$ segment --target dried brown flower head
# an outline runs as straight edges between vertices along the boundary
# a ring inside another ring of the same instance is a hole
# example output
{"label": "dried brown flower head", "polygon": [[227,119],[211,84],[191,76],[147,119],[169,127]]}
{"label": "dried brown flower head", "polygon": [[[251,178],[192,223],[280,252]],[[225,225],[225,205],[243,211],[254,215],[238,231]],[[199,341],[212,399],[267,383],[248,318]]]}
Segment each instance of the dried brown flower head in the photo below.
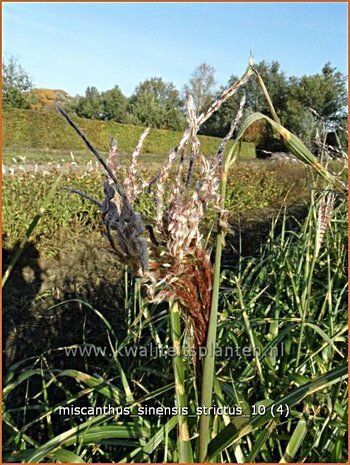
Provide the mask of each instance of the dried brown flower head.
{"label": "dried brown flower head", "polygon": [[[100,202],[81,192],[74,189],[68,189],[93,202],[100,210],[104,230],[113,251],[117,256],[119,261],[127,265],[133,275],[140,278],[147,289],[149,300],[155,302],[176,299],[180,302],[184,317],[192,325],[196,345],[200,346],[205,343],[210,311],[213,273],[209,250],[205,246],[201,230],[208,208],[222,213],[219,190],[223,152],[228,141],[232,136],[242,114],[244,102],[244,97],[241,102],[240,109],[230,128],[230,132],[220,145],[217,153],[210,161],[201,153],[199,140],[197,135],[199,128],[224,102],[244,85],[252,72],[250,68],[240,80],[222,93],[221,97],[212,104],[207,111],[197,116],[192,97],[187,100],[187,119],[188,125],[177,147],[171,150],[158,175],[148,183],[141,182],[137,170],[138,158],[149,129],[142,134],[132,156],[131,162],[123,182],[118,182],[117,175],[119,167],[117,142],[113,140],[107,162],[105,162],[86,137],[63,110],[58,110],[84,141],[103,167],[105,172],[104,189],[104,199]],[[153,225],[146,225],[135,209],[135,202],[145,188],[153,196],[155,203],[156,217]],[[180,158],[176,179],[170,178],[170,173],[178,154]],[[187,173],[183,172],[187,152],[190,152]],[[197,179],[193,179],[196,170]],[[225,216],[221,215],[223,222]]]}

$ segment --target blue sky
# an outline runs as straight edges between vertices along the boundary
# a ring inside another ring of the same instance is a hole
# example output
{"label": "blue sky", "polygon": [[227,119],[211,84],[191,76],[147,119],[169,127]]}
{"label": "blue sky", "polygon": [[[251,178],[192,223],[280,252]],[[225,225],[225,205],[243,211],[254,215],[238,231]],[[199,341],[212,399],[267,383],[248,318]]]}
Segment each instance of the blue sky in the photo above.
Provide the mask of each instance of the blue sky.
{"label": "blue sky", "polygon": [[126,95],[130,95],[138,83],[147,78],[157,76],[172,82],[180,89],[200,63],[206,62],[215,67],[218,85],[224,85],[232,74],[241,75],[244,71],[251,51],[255,60],[279,61],[283,70],[289,75],[313,74],[320,71],[324,63],[329,61],[341,71],[347,75],[347,3],[137,3],[5,3],[3,5],[3,53],[7,56],[15,56],[33,79],[36,87],[63,89],[72,95],[83,94],[87,86],[94,85],[100,90],[107,90],[118,84]]}

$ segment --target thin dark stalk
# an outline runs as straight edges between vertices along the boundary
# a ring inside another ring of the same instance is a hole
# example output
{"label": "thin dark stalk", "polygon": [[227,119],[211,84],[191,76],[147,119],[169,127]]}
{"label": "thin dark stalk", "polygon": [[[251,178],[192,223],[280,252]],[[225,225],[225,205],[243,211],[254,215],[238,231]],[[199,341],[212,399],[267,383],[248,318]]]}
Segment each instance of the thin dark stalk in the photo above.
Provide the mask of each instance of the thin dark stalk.
{"label": "thin dark stalk", "polygon": [[64,191],[65,190],[71,193],[74,193],[85,199],[89,201],[98,207],[98,208],[103,209],[103,207],[102,203],[101,203],[89,195],[84,193],[79,190],[74,188],[64,187]]}
{"label": "thin dark stalk", "polygon": [[61,115],[65,118],[68,123],[76,132],[84,142],[88,149],[92,152],[104,169],[110,178],[115,184],[115,188],[119,195],[125,200],[126,200],[125,192],[120,188],[119,183],[111,168],[107,164],[99,153],[93,146],[82,131],[79,128],[71,119],[65,111],[61,108],[57,106],[57,109]]}

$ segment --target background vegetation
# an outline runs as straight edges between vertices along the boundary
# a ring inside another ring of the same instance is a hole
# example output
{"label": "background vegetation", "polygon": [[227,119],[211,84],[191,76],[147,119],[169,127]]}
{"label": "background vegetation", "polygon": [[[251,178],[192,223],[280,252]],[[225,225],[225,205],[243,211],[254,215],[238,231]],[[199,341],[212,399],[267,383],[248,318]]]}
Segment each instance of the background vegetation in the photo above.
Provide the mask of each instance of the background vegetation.
{"label": "background vegetation", "polygon": [[[237,80],[237,76],[233,75],[229,78],[227,85],[218,89],[215,80],[215,68],[203,62],[196,68],[183,89],[177,89],[173,83],[164,81],[161,77],[152,77],[138,84],[130,97],[126,97],[117,84],[112,89],[102,92],[92,85],[86,88],[84,95],[70,96],[63,90],[33,89],[33,82],[15,59],[11,58],[3,64],[3,102],[4,108],[44,109],[51,108],[58,104],[64,107],[66,111],[73,113],[82,118],[145,126],[164,129],[181,130],[185,127],[185,96],[190,92],[199,111],[205,111],[211,102],[227,87]],[[315,122],[321,119],[327,123],[327,130],[331,132],[341,126],[346,130],[347,124],[347,98],[346,77],[328,62],[319,73],[299,77],[287,76],[276,61],[269,63],[262,61],[255,65],[267,86],[273,104],[283,124],[287,123],[290,130],[303,139],[310,146],[315,138]],[[237,112],[241,95],[237,93],[234,97],[228,100],[213,117],[201,129],[201,134],[219,137],[224,137],[228,131],[232,117]],[[247,86],[247,103],[245,107],[245,116],[258,110],[271,117],[270,111],[260,87],[256,81],[252,79]],[[346,137],[341,141],[346,148]]]}
{"label": "background vegetation", "polygon": [[[21,148],[56,150],[81,150],[85,148],[83,143],[76,137],[55,110],[43,111],[13,109],[3,111],[3,148],[17,150]],[[120,152],[131,154],[144,128],[130,124],[122,124],[111,121],[100,121],[80,118],[75,115],[74,119],[97,148],[107,153],[111,134],[117,139]],[[144,153],[164,155],[171,147],[175,147],[181,137],[182,133],[163,129],[152,129],[144,144]],[[217,151],[221,139],[200,135],[203,153],[207,155]],[[241,156],[253,159],[255,153],[254,143],[243,143],[241,149]],[[5,153],[5,160],[9,160],[8,149]]]}

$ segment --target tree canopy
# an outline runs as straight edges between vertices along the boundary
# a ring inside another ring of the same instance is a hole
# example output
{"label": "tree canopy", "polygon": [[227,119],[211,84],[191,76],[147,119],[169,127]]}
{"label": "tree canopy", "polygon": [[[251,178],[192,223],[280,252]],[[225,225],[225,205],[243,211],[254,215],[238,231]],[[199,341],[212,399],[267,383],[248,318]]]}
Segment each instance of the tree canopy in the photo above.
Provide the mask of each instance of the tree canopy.
{"label": "tree canopy", "polygon": [[33,84],[27,72],[22,67],[14,57],[10,57],[7,61],[2,61],[2,102],[3,108],[19,108],[26,109],[30,108],[31,100],[29,92],[33,87]]}
{"label": "tree canopy", "polygon": [[[68,110],[82,117],[177,130],[183,129],[186,123],[185,114],[185,98],[189,93],[193,96],[198,114],[207,109],[211,102],[239,78],[235,75],[231,75],[226,85],[218,88],[215,82],[215,69],[207,63],[201,63],[194,70],[181,94],[172,82],[165,82],[161,77],[152,77],[139,83],[130,97],[126,97],[117,84],[111,89],[101,92],[94,86],[87,87],[85,94],[72,97],[62,91],[52,91],[60,94],[60,103]],[[333,131],[337,126],[346,126],[347,110],[347,96],[346,77],[329,63],[325,64],[319,73],[299,77],[286,75],[277,61],[270,62],[262,61],[254,65],[261,76],[282,124],[309,143],[314,139],[317,121],[322,121],[328,131]],[[15,58],[10,58],[7,62],[3,62],[3,84],[2,95],[4,108],[42,108],[45,104],[53,106],[58,97],[50,94],[50,89],[34,89],[31,79]],[[242,95],[241,91],[226,101],[222,106],[201,128],[201,134],[223,137],[227,134],[232,120],[237,112]],[[244,116],[257,111],[270,115],[270,110],[258,81],[254,74],[245,86],[246,100]],[[251,129],[247,137],[256,143],[271,136],[261,125]]]}
{"label": "tree canopy", "polygon": [[[263,61],[254,66],[261,76],[269,93],[271,100],[282,123],[290,130],[310,143],[315,131],[315,113],[327,123],[327,129],[330,130],[338,124],[343,124],[347,111],[347,92],[345,76],[330,65],[330,63],[326,63],[320,73],[298,77],[293,76],[287,77],[281,69],[278,62],[267,63]],[[228,132],[231,122],[237,111],[242,93],[240,92],[224,103],[220,110],[202,127],[202,133],[222,137]],[[247,98],[245,109],[245,115],[258,111],[271,116],[269,108],[258,81],[254,77],[248,81],[245,90]],[[226,87],[232,85],[238,78],[232,74]],[[218,95],[222,92],[223,88],[216,94]]]}
{"label": "tree canopy", "polygon": [[289,81],[287,100],[285,108],[282,112],[282,120],[296,133],[303,134],[306,127],[311,125],[314,119],[315,111],[323,120],[327,121],[328,129],[340,122],[344,117],[346,113],[347,97],[346,80],[344,75],[331,66],[330,63],[326,63],[321,72],[317,74],[309,76],[305,75],[299,78],[295,77],[291,77]]}
{"label": "tree canopy", "polygon": [[184,124],[184,117],[181,110],[183,104],[179,92],[176,88],[173,83],[168,83],[157,77],[153,77],[144,81],[137,86],[134,93],[130,98],[129,105],[129,113],[133,116],[135,123],[158,128],[168,128],[176,130],[181,129]]}
{"label": "tree canopy", "polygon": [[185,98],[188,94],[192,95],[197,112],[199,114],[207,109],[211,103],[214,97],[215,93],[215,69],[211,66],[206,63],[202,63],[196,68],[191,77],[188,83],[184,87],[183,93]]}

